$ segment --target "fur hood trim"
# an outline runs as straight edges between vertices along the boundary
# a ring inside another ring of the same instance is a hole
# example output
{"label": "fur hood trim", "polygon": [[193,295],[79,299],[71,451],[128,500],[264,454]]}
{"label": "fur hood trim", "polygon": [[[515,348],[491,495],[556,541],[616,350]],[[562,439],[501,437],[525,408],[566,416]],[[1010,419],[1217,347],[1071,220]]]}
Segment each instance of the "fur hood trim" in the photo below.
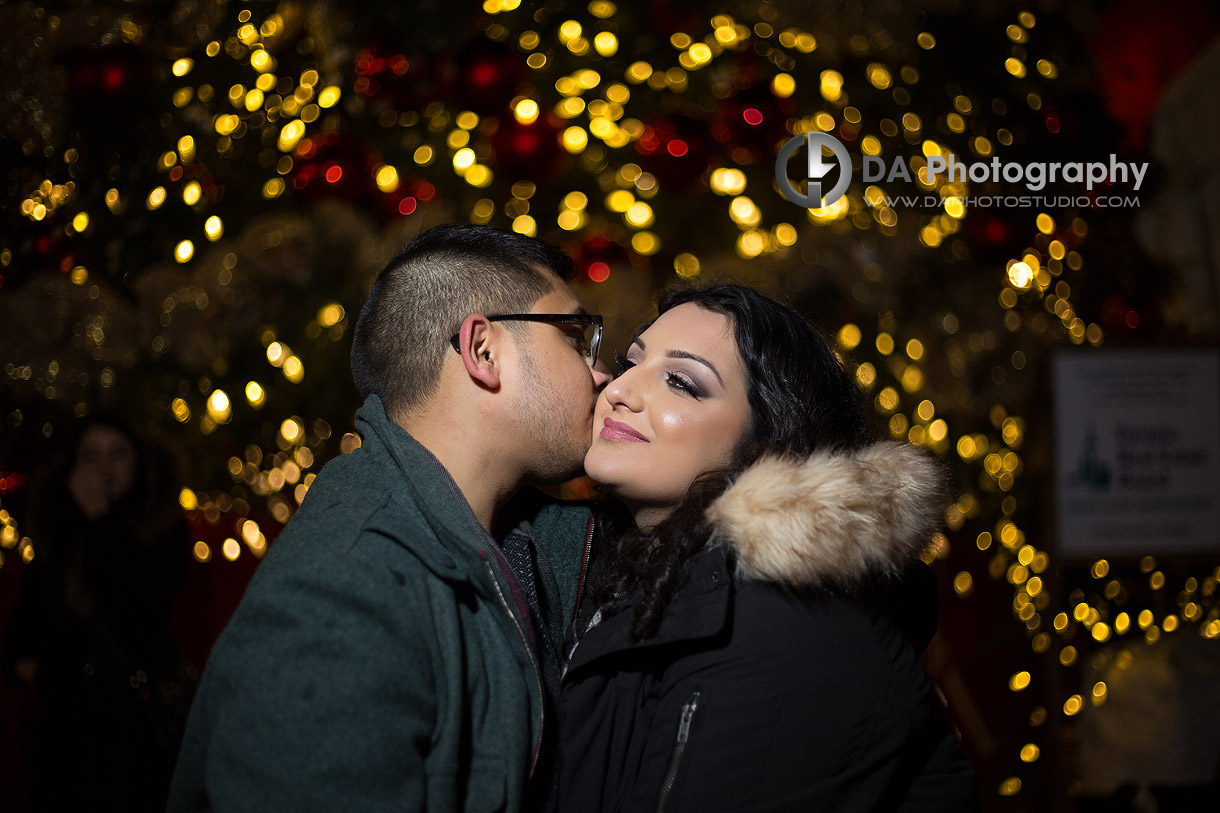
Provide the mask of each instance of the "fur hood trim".
{"label": "fur hood trim", "polygon": [[744,577],[784,583],[795,587],[850,589],[869,579],[899,574],[920,555],[939,526],[947,503],[944,472],[937,460],[908,444],[884,441],[852,453],[817,453],[803,460],[766,457],[751,465],[709,508],[706,515],[715,528],[715,538],[737,550],[739,571]]}

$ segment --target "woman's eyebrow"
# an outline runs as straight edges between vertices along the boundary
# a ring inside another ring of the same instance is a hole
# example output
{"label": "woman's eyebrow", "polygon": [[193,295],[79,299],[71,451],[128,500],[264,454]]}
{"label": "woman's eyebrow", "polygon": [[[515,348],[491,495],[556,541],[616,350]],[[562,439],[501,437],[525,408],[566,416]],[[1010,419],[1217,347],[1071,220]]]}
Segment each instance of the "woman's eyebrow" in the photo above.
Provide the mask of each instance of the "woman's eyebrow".
{"label": "woman's eyebrow", "polygon": [[[671,358],[679,358],[692,360],[708,368],[716,378],[723,388],[724,385],[723,379],[716,368],[712,363],[704,358],[692,353],[681,350],[670,350],[666,355]],[[645,344],[641,337],[636,337],[632,343],[639,346],[641,350],[646,350]]]}
{"label": "woman's eyebrow", "polygon": [[708,368],[716,378],[722,387],[724,387],[724,382],[716,368],[711,362],[695,354],[681,350],[670,350],[667,354],[668,357],[686,359],[691,360]]}

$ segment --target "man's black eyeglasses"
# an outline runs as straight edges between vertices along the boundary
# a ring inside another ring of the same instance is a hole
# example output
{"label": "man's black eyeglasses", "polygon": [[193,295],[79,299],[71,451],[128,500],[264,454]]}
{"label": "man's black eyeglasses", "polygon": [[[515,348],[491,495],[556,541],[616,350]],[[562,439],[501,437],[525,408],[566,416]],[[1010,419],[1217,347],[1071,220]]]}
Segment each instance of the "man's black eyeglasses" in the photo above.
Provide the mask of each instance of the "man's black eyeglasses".
{"label": "man's black eyeglasses", "polygon": [[[587,314],[527,314],[514,314],[492,315],[487,317],[489,321],[527,321],[561,325],[576,325],[585,328],[582,334],[577,340],[577,349],[584,355],[586,360],[591,366],[596,363],[602,337],[603,321],[601,315]],[[460,352],[459,333],[451,337],[450,342],[455,350]]]}

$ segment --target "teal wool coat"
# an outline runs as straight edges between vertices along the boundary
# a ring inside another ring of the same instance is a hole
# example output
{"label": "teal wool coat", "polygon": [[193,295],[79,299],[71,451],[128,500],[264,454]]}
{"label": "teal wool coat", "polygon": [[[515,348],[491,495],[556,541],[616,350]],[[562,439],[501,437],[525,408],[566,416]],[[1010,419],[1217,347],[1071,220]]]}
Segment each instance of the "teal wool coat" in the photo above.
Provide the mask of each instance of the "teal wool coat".
{"label": "teal wool coat", "polygon": [[[327,464],[312,485],[303,504],[272,547],[210,657],[190,717],[169,800],[169,811],[459,811],[520,810],[545,725],[540,661],[530,645],[533,633],[488,537],[441,464],[388,417],[375,395],[357,413],[363,447]],[[546,622],[561,625],[572,616],[591,529],[590,512],[583,506],[551,504],[532,516],[538,588],[561,618]]]}

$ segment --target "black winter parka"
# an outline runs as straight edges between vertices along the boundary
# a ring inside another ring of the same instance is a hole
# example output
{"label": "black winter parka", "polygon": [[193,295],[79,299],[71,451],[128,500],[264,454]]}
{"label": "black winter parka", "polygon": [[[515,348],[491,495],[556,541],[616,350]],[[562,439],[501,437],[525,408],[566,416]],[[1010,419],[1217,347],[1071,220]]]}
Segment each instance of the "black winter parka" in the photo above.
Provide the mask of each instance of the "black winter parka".
{"label": "black winter parka", "polygon": [[562,759],[560,811],[572,811],[973,811],[978,809],[976,779],[951,732],[919,657],[934,627],[935,594],[918,596],[918,557],[940,517],[937,468],[910,446],[882,442],[853,455],[817,455],[804,461],[766,460],[752,466],[708,511],[716,531],[711,544],[689,561],[655,636],[637,643],[631,639],[632,605],[593,626],[574,649],[563,682],[560,728]]}

